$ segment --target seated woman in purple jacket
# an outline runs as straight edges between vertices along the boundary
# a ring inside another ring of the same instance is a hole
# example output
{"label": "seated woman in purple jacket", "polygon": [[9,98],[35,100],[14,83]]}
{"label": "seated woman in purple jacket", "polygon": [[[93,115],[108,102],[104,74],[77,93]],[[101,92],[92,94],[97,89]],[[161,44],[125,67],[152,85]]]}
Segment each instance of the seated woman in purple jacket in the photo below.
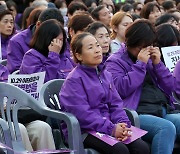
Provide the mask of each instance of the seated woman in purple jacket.
{"label": "seated woman in purple jacket", "polygon": [[46,75],[45,76],[45,82],[49,81],[49,80],[61,78],[61,79],[65,79],[68,74],[73,68],[73,64],[71,60],[66,56],[65,55],[64,50],[65,52],[66,42],[66,35],[64,30],[62,26],[58,21],[54,19],[50,19],[42,23],[38,29],[36,30],[30,43],[31,49],[27,52],[25,53],[20,69],[20,73],[23,74],[28,74],[45,71]]}
{"label": "seated woman in purple jacket", "polygon": [[1,12],[0,15],[0,25],[1,41],[1,45],[2,59],[7,59],[7,48],[9,41],[14,34],[15,34],[14,23],[14,19],[12,14],[9,10],[5,10]]}
{"label": "seated woman in purple jacket", "polygon": [[148,134],[145,135],[143,139],[151,143],[151,154],[171,154],[173,150],[174,144],[175,139],[180,140],[180,115],[173,105],[172,92],[174,89],[176,81],[168,69],[161,60],[161,54],[159,48],[151,46],[155,43],[156,37],[156,33],[154,28],[150,22],[146,20],[138,20],[133,23],[130,27],[128,27],[125,33],[126,41],[126,47],[120,49],[126,51],[122,54],[122,50],[112,55],[106,62],[106,67],[108,71],[112,73],[113,78],[116,88],[124,103],[124,107],[131,109],[137,110],[139,114],[140,124],[141,128],[148,131]]}
{"label": "seated woman in purple jacket", "polygon": [[135,154],[135,153],[142,154],[148,154],[149,152],[148,145],[140,139],[137,140],[127,145],[126,145],[121,142],[118,143],[113,146],[111,146],[87,133],[90,131],[94,131],[107,134],[115,137],[121,141],[126,140],[129,136],[127,132],[130,130],[130,122],[125,112],[122,108],[123,103],[114,86],[111,74],[105,70],[103,66],[99,65],[102,61],[102,49],[97,41],[93,35],[89,33],[82,33],[73,37],[71,44],[71,50],[72,50],[74,59],[78,64],[68,76],[65,81],[60,94],[60,98],[62,110],[69,112],[75,115],[79,121],[82,132],[84,137],[84,144],[86,148],[92,148],[104,154],[130,154],[128,153]]}
{"label": "seated woman in purple jacket", "polygon": [[94,35],[102,49],[103,57],[102,63],[104,63],[107,59],[109,56],[111,51],[110,46],[110,32],[109,28],[102,23],[97,21],[97,22],[92,23],[87,27],[85,31],[91,33],[93,35]]}

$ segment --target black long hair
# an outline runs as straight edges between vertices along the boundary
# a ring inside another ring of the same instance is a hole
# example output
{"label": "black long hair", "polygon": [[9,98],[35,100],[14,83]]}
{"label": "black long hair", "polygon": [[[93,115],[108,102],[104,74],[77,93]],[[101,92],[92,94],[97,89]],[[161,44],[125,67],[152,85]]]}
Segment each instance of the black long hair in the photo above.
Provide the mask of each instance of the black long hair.
{"label": "black long hair", "polygon": [[53,39],[57,37],[58,35],[62,33],[63,35],[63,45],[61,50],[60,53],[61,55],[64,51],[66,46],[66,34],[64,29],[62,25],[57,20],[53,19],[49,19],[49,20],[43,22],[35,32],[31,41],[30,42],[30,47],[33,48],[45,56],[48,57],[49,52],[48,47]]}

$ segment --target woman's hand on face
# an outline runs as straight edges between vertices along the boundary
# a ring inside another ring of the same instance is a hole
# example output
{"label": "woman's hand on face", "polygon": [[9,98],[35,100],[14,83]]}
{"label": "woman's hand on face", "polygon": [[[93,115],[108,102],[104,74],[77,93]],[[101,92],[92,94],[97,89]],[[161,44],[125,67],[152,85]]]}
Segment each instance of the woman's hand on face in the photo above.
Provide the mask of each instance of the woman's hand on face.
{"label": "woman's hand on face", "polygon": [[63,44],[62,40],[58,39],[54,39],[50,42],[52,43],[48,46],[49,51],[55,52],[59,54],[62,48]]}
{"label": "woman's hand on face", "polygon": [[118,123],[116,126],[115,134],[115,138],[116,138],[121,141],[124,141],[130,137],[132,135],[128,132],[131,132],[131,129],[127,127],[127,124],[123,123]]}
{"label": "woman's hand on face", "polygon": [[145,63],[147,63],[150,57],[150,53],[148,49],[146,48],[142,48],[144,49],[141,49],[137,57],[137,59]]}
{"label": "woman's hand on face", "polygon": [[159,64],[161,60],[161,55],[160,51],[158,47],[154,47],[150,49],[151,56],[150,57],[154,65]]}

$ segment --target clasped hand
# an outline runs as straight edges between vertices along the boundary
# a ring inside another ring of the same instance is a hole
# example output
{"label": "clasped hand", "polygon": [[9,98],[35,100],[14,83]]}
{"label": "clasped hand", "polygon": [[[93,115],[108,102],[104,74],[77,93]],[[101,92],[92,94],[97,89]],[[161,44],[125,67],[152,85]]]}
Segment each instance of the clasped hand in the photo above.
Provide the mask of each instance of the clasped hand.
{"label": "clasped hand", "polygon": [[114,133],[115,138],[116,138],[120,141],[124,141],[128,139],[131,135],[130,131],[131,133],[131,129],[127,127],[127,124],[125,123],[118,123],[116,126],[115,135]]}

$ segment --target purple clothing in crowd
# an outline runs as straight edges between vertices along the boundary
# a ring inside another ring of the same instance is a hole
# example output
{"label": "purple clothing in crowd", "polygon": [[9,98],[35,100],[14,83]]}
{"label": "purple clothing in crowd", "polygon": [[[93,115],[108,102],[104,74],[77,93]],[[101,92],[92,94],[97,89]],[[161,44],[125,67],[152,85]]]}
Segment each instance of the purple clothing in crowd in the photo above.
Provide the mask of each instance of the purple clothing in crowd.
{"label": "purple clothing in crowd", "polygon": [[131,124],[123,108],[123,103],[118,93],[117,92],[113,82],[112,75],[101,67],[102,65],[98,67],[99,69],[99,73],[97,73],[97,69],[78,64],[69,74],[64,83],[60,93],[60,99],[62,110],[69,112],[76,116],[80,124],[81,129],[83,133],[90,131],[95,131],[111,135],[114,128],[115,130],[115,124],[123,122],[128,124],[129,128]]}
{"label": "purple clothing in crowd", "polygon": [[1,49],[2,55],[2,59],[7,59],[7,50],[10,39],[16,34],[19,32],[17,31],[16,30],[13,34],[7,37],[3,37],[1,34]]}
{"label": "purple clothing in crowd", "polygon": [[4,67],[1,63],[0,66],[0,82],[7,82],[9,73],[8,69],[7,69],[5,65]]}
{"label": "purple clothing in crowd", "polygon": [[175,91],[179,98],[180,98],[180,61],[178,61],[176,65],[173,73],[176,79],[176,86]]}
{"label": "purple clothing in crowd", "polygon": [[69,73],[74,67],[70,60],[65,56],[64,55],[66,54],[62,54],[60,55],[54,52],[51,52],[50,50],[48,57],[46,57],[34,49],[30,49],[29,51],[25,53],[20,69],[20,74],[30,74],[45,71],[46,73],[45,78],[45,82],[46,82],[53,79],[65,79]]}
{"label": "purple clothing in crowd", "polygon": [[[34,27],[35,29],[34,25],[32,25],[25,30],[19,33],[10,39],[7,52],[7,68],[8,68],[10,73],[11,73],[19,69],[21,65],[23,58],[24,54],[29,50],[30,50],[29,44],[31,39],[32,39],[32,32]],[[70,60],[72,64],[73,62],[70,58],[69,48],[67,47],[64,53],[66,53],[66,57]]]}
{"label": "purple clothing in crowd", "polygon": [[2,59],[7,59],[7,48],[9,41],[11,37],[9,37],[5,38],[1,36],[1,49],[2,55]]}
{"label": "purple clothing in crowd", "polygon": [[30,48],[29,45],[29,43],[32,37],[32,31],[31,31],[34,25],[31,26],[27,29],[17,34],[10,39],[7,51],[7,67],[10,73],[11,73],[19,69],[24,55]]}
{"label": "purple clothing in crowd", "polygon": [[[136,110],[138,106],[140,98],[144,80],[146,73],[147,69],[152,78],[153,82],[164,92],[169,99],[169,102],[172,107],[174,107],[173,102],[172,91],[174,90],[176,81],[175,80],[175,79],[170,72],[165,66],[163,62],[161,62],[157,65],[153,65],[151,60],[149,60],[147,64],[143,62],[137,60],[134,64],[133,62],[130,58],[128,54],[126,47],[123,47],[119,52],[115,53],[111,56],[110,56],[106,62],[106,69],[110,72],[112,73],[113,78],[115,86],[124,103],[124,107],[128,107],[127,108]],[[123,51],[125,51],[122,55]]]}

